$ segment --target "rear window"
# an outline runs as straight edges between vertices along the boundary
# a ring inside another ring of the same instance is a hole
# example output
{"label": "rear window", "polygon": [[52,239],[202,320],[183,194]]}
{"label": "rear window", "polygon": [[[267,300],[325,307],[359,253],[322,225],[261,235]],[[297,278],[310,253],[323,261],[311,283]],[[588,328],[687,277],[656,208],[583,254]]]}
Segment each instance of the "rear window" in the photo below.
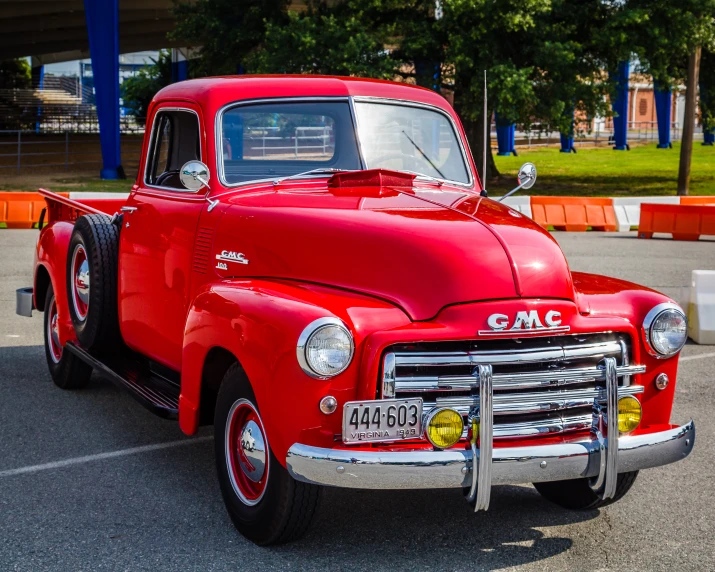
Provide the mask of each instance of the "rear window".
{"label": "rear window", "polygon": [[293,175],[317,168],[356,169],[361,168],[356,138],[348,102],[315,102],[269,103],[237,106],[228,110],[223,114],[221,135],[223,180],[229,184]]}

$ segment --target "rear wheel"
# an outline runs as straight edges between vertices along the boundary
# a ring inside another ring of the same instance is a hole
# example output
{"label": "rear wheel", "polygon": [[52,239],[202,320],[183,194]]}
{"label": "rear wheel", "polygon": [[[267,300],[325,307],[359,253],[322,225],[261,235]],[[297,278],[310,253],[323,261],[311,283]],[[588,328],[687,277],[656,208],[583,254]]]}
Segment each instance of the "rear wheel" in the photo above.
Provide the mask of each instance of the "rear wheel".
{"label": "rear wheel", "polygon": [[618,501],[630,490],[636,479],[638,471],[618,474],[616,492],[613,498],[605,500],[600,499],[593,491],[589,484],[590,479],[585,478],[563,481],[536,483],[534,485],[538,492],[548,500],[562,507],[575,510],[591,510],[603,507]]}
{"label": "rear wheel", "polygon": [[215,412],[215,447],[217,470],[222,493],[228,512],[236,528],[248,539],[259,545],[279,544],[297,539],[305,533],[317,508],[320,495],[320,487],[296,481],[278,461],[271,451],[258,407],[248,379],[239,364],[233,364],[225,375],[218,394]]}
{"label": "rear wheel", "polygon": [[59,340],[59,327],[57,311],[57,305],[52,285],[50,285],[45,297],[44,324],[45,354],[52,379],[57,386],[63,389],[78,389],[86,386],[92,373],[92,368],[82,361],[78,357],[64,349]]}

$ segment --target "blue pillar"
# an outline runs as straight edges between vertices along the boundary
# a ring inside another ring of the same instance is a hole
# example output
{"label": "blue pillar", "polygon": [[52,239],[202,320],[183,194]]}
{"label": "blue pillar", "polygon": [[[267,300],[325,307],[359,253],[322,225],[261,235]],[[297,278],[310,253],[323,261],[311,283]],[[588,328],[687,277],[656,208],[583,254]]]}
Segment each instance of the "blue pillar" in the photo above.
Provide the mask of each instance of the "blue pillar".
{"label": "blue pillar", "polygon": [[571,119],[570,126],[567,132],[560,134],[561,147],[560,152],[563,153],[577,153],[574,144],[574,112],[573,107],[564,115],[570,115]]}
{"label": "blue pillar", "polygon": [[172,83],[174,83],[188,79],[188,62],[187,55],[184,50],[175,48],[173,48],[171,53],[172,61]]}
{"label": "blue pillar", "polygon": [[99,123],[103,166],[100,172],[101,179],[114,179],[125,178],[121,162],[119,121],[120,117],[119,104],[119,45],[118,22],[118,0],[84,0],[86,18],[96,97],[96,105]]}
{"label": "blue pillar", "polygon": [[[31,79],[32,87],[42,90],[44,86],[44,66],[36,61],[36,58],[32,57],[31,60]],[[37,120],[35,126],[35,131],[39,134],[41,126],[42,106],[38,106],[37,111]]]}
{"label": "blue pillar", "polygon": [[672,100],[672,92],[670,88],[660,86],[658,82],[654,82],[654,94],[656,110],[659,142],[657,148],[663,149],[672,148],[671,137],[671,122]]}
{"label": "blue pillar", "polygon": [[618,64],[617,83],[616,95],[613,102],[612,108],[615,114],[613,121],[614,125],[614,130],[615,150],[630,150],[629,145],[627,143],[628,119],[629,87],[629,61],[623,61]]}
{"label": "blue pillar", "polygon": [[514,147],[515,131],[515,124],[504,123],[495,112],[495,117],[497,136],[498,149],[497,156],[508,156],[512,154],[517,155]]}

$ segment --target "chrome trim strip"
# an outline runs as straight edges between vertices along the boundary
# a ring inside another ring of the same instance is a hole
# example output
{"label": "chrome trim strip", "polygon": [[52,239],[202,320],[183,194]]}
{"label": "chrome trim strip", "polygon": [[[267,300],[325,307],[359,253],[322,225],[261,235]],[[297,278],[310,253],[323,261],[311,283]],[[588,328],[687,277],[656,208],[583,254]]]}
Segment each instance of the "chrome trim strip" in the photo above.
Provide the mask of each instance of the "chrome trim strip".
{"label": "chrome trim strip", "polygon": [[[541,371],[507,374],[493,374],[494,390],[510,390],[540,388],[545,388],[570,384],[605,381],[605,373],[603,369],[595,367],[547,371]],[[457,389],[473,389],[477,387],[477,380],[470,376],[424,376],[411,378],[396,376],[395,381],[395,391],[400,392],[450,391]],[[645,373],[647,367],[639,364],[629,366],[617,366],[617,377]]]}
{"label": "chrome trim strip", "polygon": [[[627,344],[626,344],[625,340],[621,339],[620,338],[619,343],[621,347],[621,353],[622,361],[621,365],[625,367],[630,365],[630,361]],[[631,375],[625,375],[623,381],[623,385],[627,386],[631,384]]]}
{"label": "chrome trim strip", "polygon": [[477,483],[475,506],[475,512],[481,510],[487,510],[489,506],[492,481],[493,433],[493,402],[492,379],[492,365],[479,365],[478,369],[479,379],[479,416],[480,420],[479,427],[479,451]]}
{"label": "chrome trim strip", "polygon": [[596,357],[608,354],[620,354],[621,347],[618,341],[601,342],[580,346],[567,346],[556,348],[538,348],[522,350],[503,350],[472,352],[439,352],[417,353],[396,352],[397,365],[426,366],[453,365],[461,365],[483,363],[499,364],[504,363],[526,363],[543,361],[566,360],[581,357]]}
{"label": "chrome trim strip", "polygon": [[[493,400],[494,404],[493,409],[495,414],[502,415],[517,415],[553,411],[558,411],[578,407],[591,407],[595,401],[605,401],[607,397],[606,390],[599,388],[586,388],[588,389],[560,390],[532,393],[495,394]],[[470,409],[479,403],[479,396],[451,396],[449,397],[439,397],[433,402],[428,401],[424,402],[424,408],[437,407],[449,407],[454,408],[464,416]],[[619,398],[628,395],[636,395],[644,392],[644,387],[639,385],[619,387],[617,393]]]}
{"label": "chrome trim strip", "polygon": [[394,398],[396,386],[395,379],[395,356],[393,352],[386,354],[383,362],[382,393],[382,398]]}
{"label": "chrome trim strip", "polygon": [[[154,141],[154,128],[157,116],[166,111],[180,111],[192,113],[196,116],[198,127],[200,156],[198,160],[201,161],[204,155],[205,150],[201,140],[201,125],[200,118],[197,111],[190,108],[167,106],[165,107],[160,107],[154,114],[150,131],[149,130],[150,139],[144,164],[142,180],[143,184],[143,188],[161,190],[177,193],[190,194],[196,194],[200,191],[193,191],[188,189],[182,188],[165,187],[157,185],[151,185],[147,183],[146,178],[150,157],[153,151]],[[137,191],[143,190],[141,186]]]}
{"label": "chrome trim strip", "polygon": [[[352,448],[326,449],[296,443],[287,452],[286,465],[292,477],[302,482],[347,488],[388,490],[397,489],[461,488],[470,486],[472,478],[468,470],[473,461],[472,451],[456,448],[441,451],[421,450],[385,451],[361,450]],[[516,484],[565,480],[598,476],[599,441],[585,440],[576,442],[522,447],[500,447],[493,449],[492,470],[492,484]],[[691,421],[685,425],[658,432],[635,436],[625,435],[619,441],[619,471],[627,472],[669,464],[683,459],[689,455],[695,443],[695,424]]]}

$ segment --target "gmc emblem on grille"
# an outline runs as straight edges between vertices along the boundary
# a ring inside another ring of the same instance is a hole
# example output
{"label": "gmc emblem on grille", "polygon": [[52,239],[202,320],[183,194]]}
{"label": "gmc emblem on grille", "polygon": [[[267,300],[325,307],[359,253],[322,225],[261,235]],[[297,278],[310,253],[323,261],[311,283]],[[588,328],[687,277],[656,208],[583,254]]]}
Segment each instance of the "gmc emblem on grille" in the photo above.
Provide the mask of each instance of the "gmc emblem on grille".
{"label": "gmc emblem on grille", "polygon": [[546,312],[542,321],[537,310],[518,311],[512,322],[508,315],[497,313],[490,315],[487,320],[487,324],[491,330],[479,330],[478,335],[525,335],[547,332],[565,332],[570,330],[570,326],[562,326],[561,313],[555,310],[550,310]]}

